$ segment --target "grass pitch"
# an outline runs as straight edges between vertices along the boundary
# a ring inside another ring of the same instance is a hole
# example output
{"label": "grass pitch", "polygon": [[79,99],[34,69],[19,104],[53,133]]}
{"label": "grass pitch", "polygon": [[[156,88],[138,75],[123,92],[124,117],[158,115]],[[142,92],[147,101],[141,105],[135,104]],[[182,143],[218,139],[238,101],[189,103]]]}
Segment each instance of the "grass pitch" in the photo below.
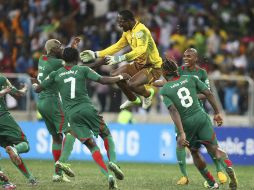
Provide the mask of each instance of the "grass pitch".
{"label": "grass pitch", "polygon": [[[92,162],[76,161],[71,161],[71,168],[75,171],[76,177],[71,179],[71,183],[52,183],[53,167],[53,161],[24,160],[32,172],[38,179],[39,183],[35,188],[28,185],[26,180],[23,176],[9,160],[3,159],[5,160],[0,160],[0,165],[5,173],[8,175],[12,182],[17,185],[17,189],[24,190],[29,190],[33,189],[38,190],[65,190],[69,189],[74,190],[79,190],[83,189],[90,190],[104,190],[108,189],[107,181],[103,175],[100,172],[96,164]],[[180,175],[177,165],[161,164],[151,164],[129,163],[119,163],[125,174],[125,179],[122,181],[118,181],[118,185],[121,190],[194,190],[200,190],[204,189],[202,185],[204,180],[192,164],[187,166],[187,167],[190,178],[190,183],[186,186],[179,186],[175,185]],[[235,166],[235,168],[238,178],[240,190],[254,190],[254,184],[253,186],[254,176],[253,172],[254,170],[254,166]],[[213,166],[209,164],[209,168],[215,177],[217,177]],[[219,187],[223,190],[228,189],[228,184]]]}

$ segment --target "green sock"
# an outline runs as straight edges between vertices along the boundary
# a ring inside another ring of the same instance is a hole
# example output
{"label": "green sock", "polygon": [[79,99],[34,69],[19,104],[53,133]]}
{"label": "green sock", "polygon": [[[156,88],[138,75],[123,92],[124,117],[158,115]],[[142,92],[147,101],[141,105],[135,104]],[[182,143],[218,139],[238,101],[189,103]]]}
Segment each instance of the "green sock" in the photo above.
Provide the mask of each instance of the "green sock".
{"label": "green sock", "polygon": [[14,146],[19,154],[21,153],[25,153],[29,151],[29,146],[27,142],[22,142],[16,145],[14,145]]}
{"label": "green sock", "polygon": [[178,164],[180,168],[181,174],[182,172],[182,175],[187,177],[188,175],[187,176],[186,165],[186,153],[185,148],[177,148],[176,151],[177,158]]}
{"label": "green sock", "polygon": [[214,165],[215,163],[217,173],[220,172],[224,171],[223,170],[222,165],[221,165],[219,160],[215,158],[215,157],[212,153],[208,152],[213,161]]}
{"label": "green sock", "polygon": [[134,101],[135,104],[140,104],[141,102],[140,98],[138,97],[136,97],[136,99]]}
{"label": "green sock", "polygon": [[104,141],[104,145],[107,152],[107,154],[109,161],[114,162],[112,163],[116,163],[116,155],[115,148],[115,144],[111,135],[109,135],[103,139]]}
{"label": "green sock", "polygon": [[71,134],[67,133],[63,142],[63,146],[60,158],[58,159],[62,162],[66,162],[68,159],[70,155],[73,148],[73,147],[75,140],[75,136],[74,138]]}
{"label": "green sock", "polygon": [[203,176],[210,186],[213,186],[215,182],[214,178],[213,177],[210,172],[209,172],[207,168],[203,168],[205,169],[199,169],[199,171],[201,174]]}

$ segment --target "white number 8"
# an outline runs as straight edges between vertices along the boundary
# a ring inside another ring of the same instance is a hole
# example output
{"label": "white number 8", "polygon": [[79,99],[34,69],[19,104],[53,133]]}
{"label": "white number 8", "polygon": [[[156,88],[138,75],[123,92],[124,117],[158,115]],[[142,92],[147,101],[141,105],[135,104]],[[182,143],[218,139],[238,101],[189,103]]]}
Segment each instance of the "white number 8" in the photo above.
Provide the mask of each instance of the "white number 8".
{"label": "white number 8", "polygon": [[[193,100],[191,96],[190,95],[190,91],[185,87],[180,88],[177,92],[177,94],[179,98],[181,101],[182,106],[187,108],[191,106],[193,104]],[[183,93],[184,91],[184,95]]]}

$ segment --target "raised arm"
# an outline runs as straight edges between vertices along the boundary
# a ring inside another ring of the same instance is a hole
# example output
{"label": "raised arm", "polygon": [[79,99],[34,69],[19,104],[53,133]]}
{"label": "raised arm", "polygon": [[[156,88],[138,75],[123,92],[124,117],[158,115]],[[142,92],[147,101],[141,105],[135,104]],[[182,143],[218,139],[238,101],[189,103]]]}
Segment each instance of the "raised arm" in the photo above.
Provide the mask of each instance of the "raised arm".
{"label": "raised arm", "polygon": [[7,79],[6,84],[7,82],[7,87],[8,85],[11,89],[11,92],[10,90],[9,94],[15,97],[19,97],[23,96],[27,93],[27,89],[28,89],[26,84],[25,83],[21,89],[18,89],[12,85],[10,81]]}

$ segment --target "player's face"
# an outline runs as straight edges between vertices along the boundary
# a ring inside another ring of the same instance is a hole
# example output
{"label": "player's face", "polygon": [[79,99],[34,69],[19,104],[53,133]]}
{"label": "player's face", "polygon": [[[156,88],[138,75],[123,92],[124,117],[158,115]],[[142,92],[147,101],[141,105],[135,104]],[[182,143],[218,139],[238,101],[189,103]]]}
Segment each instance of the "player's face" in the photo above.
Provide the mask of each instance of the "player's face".
{"label": "player's face", "polygon": [[187,67],[191,67],[194,66],[197,60],[197,56],[194,52],[186,50],[184,53],[183,58],[184,63]]}
{"label": "player's face", "polygon": [[126,20],[123,19],[121,15],[118,15],[117,22],[119,27],[123,29],[124,33],[125,32],[132,29],[130,21]]}

